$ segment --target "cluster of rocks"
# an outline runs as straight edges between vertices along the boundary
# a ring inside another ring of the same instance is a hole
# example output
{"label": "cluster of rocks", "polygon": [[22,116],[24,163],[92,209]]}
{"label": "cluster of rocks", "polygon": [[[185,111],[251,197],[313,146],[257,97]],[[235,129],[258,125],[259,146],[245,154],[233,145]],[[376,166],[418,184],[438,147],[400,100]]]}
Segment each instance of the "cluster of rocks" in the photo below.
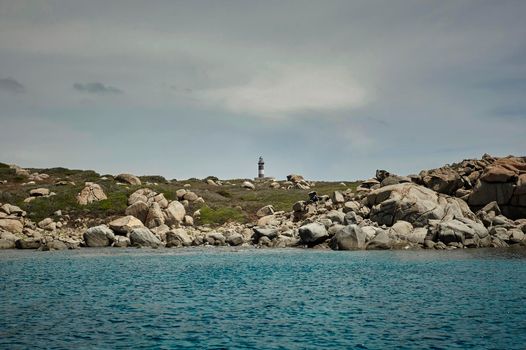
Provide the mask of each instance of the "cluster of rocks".
{"label": "cluster of rocks", "polygon": [[274,213],[260,218],[254,230],[262,245],[275,247],[295,245],[343,250],[356,249],[398,249],[421,248],[447,249],[485,247],[504,247],[515,244],[526,245],[526,219],[512,220],[503,216],[496,202],[490,203],[475,214],[462,199],[438,193],[421,185],[409,182],[405,182],[354,193],[349,191],[343,193],[336,191],[330,196],[322,196],[317,203],[301,201],[294,204],[292,215],[285,213]]}
{"label": "cluster of rocks", "polygon": [[[495,158],[485,155],[482,160],[466,160],[460,163],[410,176],[397,176],[383,170],[377,171],[375,178],[365,181],[358,187],[357,192],[335,193],[329,198],[323,195],[318,203],[299,202],[294,205],[293,220],[305,223],[299,229],[301,242],[311,246],[327,244],[334,249],[384,249],[417,247],[443,249],[447,248],[502,247],[517,244],[525,245],[526,213],[522,211],[524,202],[524,179],[526,167],[525,158],[513,157]],[[321,227],[325,226],[326,232]]]}
{"label": "cluster of rocks", "polygon": [[314,184],[306,181],[303,177],[303,176],[295,174],[292,174],[287,176],[287,182],[284,183],[284,187],[288,189],[295,188],[301,189],[303,190],[307,190],[314,186]]}
{"label": "cluster of rocks", "polygon": [[174,226],[163,229],[149,229],[138,219],[130,215],[131,216],[122,217],[112,221],[107,225],[101,225],[90,228],[83,233],[84,244],[89,247],[105,247],[109,246],[118,247],[147,247],[154,248],[165,247],[169,248],[174,247],[202,246],[207,245],[222,246],[226,245],[235,246],[241,245],[249,241],[252,230],[248,229],[240,224],[229,223],[214,230],[208,227],[187,227],[183,228]]}
{"label": "cluster of rocks", "polygon": [[41,182],[46,180],[50,178],[48,174],[36,172],[32,173],[27,169],[25,169],[17,165],[13,164],[9,165],[10,168],[15,170],[15,174],[19,176],[23,176],[28,178],[28,182],[27,182],[22,185],[33,185],[37,183],[35,182]]}
{"label": "cluster of rocks", "polygon": [[526,157],[518,157],[510,156],[502,158],[496,158],[485,154],[480,160],[473,159],[436,169],[424,171],[414,178],[415,182],[439,192],[461,198],[474,210],[480,209],[490,202],[496,201],[505,216],[515,219],[526,217]]}
{"label": "cluster of rocks", "polygon": [[82,236],[81,231],[74,229],[65,227],[68,223],[69,216],[62,216],[61,211],[55,212],[56,221],[51,218],[46,218],[37,223],[33,222],[26,217],[26,212],[16,206],[9,204],[4,204],[0,206],[0,249],[11,249],[15,248],[22,249],[35,249],[44,250],[67,249],[72,249],[80,247],[82,243]]}

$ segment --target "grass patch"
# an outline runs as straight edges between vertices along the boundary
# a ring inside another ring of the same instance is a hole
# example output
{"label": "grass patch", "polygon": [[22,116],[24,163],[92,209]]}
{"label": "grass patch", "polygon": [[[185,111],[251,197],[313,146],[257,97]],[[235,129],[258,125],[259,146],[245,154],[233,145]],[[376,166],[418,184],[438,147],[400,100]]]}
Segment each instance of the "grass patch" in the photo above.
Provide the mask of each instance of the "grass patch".
{"label": "grass patch", "polygon": [[107,195],[108,199],[88,204],[85,208],[89,210],[92,214],[97,215],[107,215],[105,216],[114,215],[123,215],[127,207],[127,202],[128,196],[126,192],[112,192]]}
{"label": "grass patch", "polygon": [[28,203],[24,203],[22,202],[18,204],[21,208],[27,211],[29,216],[33,221],[37,222],[45,218],[52,216],[55,211],[60,210],[65,214],[68,214],[77,211],[80,207],[76,201],[76,195],[77,191],[74,189],[68,189],[57,193],[57,195],[49,197],[38,197]]}
{"label": "grass patch", "polygon": [[245,214],[241,210],[234,208],[228,207],[224,207],[213,209],[208,207],[204,207],[200,209],[201,215],[198,221],[200,224],[221,225],[227,222],[237,222],[244,223],[247,219]]}

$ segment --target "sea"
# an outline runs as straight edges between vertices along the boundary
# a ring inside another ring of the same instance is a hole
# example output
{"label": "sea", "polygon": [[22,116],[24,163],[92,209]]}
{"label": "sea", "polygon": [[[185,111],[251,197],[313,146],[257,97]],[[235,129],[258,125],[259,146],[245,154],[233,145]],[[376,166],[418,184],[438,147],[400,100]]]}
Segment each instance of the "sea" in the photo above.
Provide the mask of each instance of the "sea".
{"label": "sea", "polygon": [[87,248],[73,251],[42,252],[15,250],[0,251],[0,349],[526,349],[526,249],[467,249],[451,251],[332,251],[297,249],[216,248],[150,249]]}

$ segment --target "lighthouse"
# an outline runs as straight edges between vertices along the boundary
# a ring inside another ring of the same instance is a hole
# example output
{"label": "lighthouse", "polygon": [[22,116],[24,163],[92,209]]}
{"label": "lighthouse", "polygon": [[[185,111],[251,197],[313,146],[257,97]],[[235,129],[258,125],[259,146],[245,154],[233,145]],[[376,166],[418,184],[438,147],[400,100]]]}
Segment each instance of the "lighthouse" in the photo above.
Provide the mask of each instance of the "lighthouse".
{"label": "lighthouse", "polygon": [[260,155],[258,163],[258,178],[264,178],[264,161],[262,157]]}

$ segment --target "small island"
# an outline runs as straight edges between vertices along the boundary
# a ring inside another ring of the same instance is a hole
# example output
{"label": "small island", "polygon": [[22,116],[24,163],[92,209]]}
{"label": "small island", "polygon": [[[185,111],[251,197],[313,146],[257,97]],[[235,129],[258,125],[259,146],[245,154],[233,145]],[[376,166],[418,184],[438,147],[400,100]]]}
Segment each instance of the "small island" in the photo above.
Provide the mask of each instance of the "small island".
{"label": "small island", "polygon": [[168,180],[161,176],[100,175],[93,171],[60,168],[42,169],[25,169],[15,165],[0,164],[0,249],[31,249],[43,251],[98,247],[130,247],[171,248],[197,246],[244,246],[260,248],[287,248],[291,247],[340,250],[445,249],[526,246],[526,157],[493,157],[486,154],[480,159],[471,159],[406,176],[395,175],[385,170],[378,170],[373,178],[362,181],[311,181],[294,173],[281,180],[264,177],[262,157],[258,163],[258,178],[221,180],[211,175],[204,179]]}

